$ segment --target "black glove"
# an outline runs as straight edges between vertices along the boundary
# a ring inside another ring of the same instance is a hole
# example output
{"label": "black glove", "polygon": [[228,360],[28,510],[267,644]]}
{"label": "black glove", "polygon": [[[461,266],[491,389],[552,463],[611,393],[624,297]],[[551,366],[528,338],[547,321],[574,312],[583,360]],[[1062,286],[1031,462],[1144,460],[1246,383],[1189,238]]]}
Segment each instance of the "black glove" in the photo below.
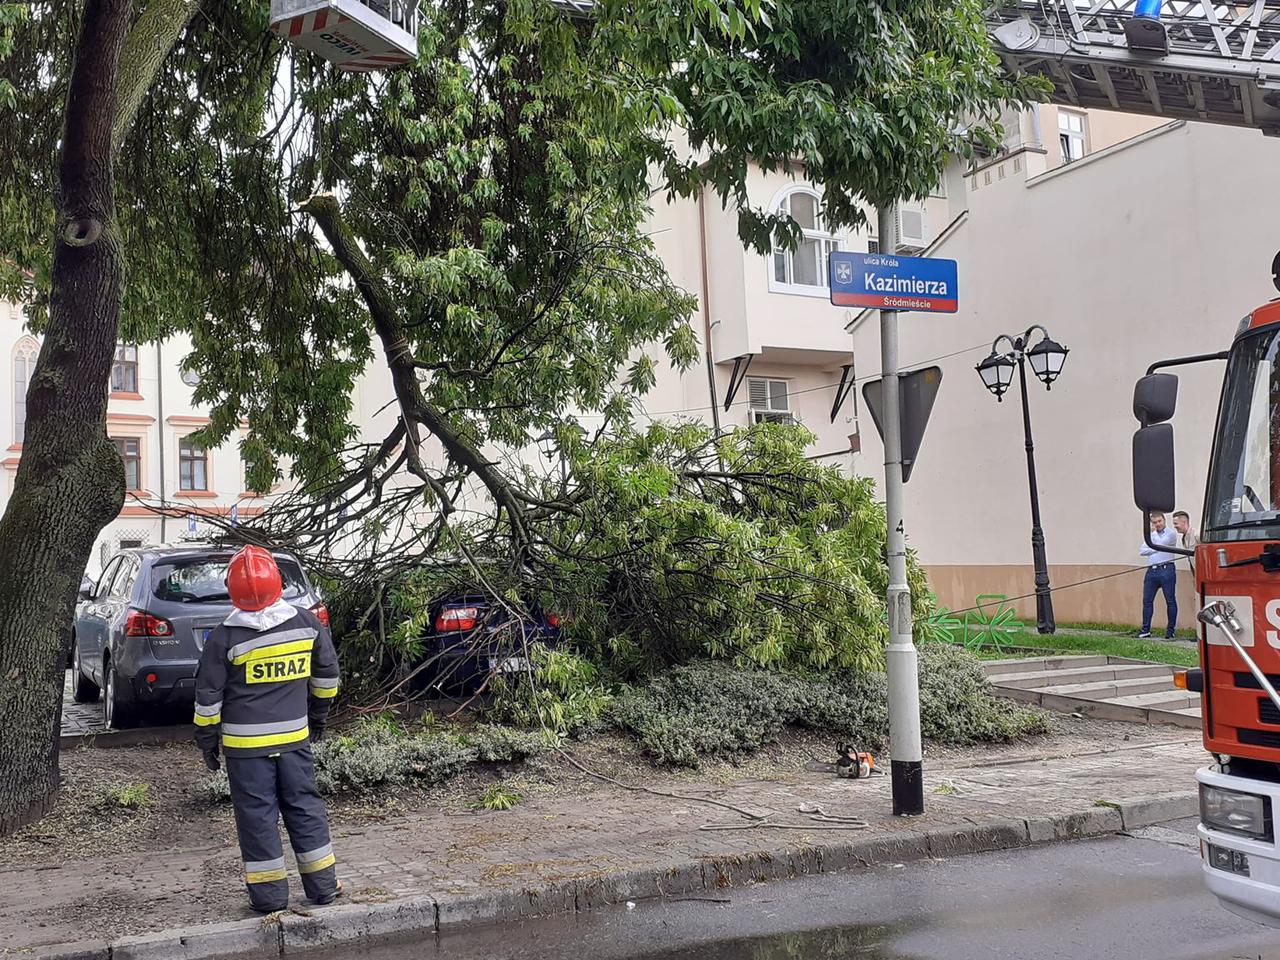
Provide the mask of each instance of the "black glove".
{"label": "black glove", "polygon": [[323,737],[325,733],[327,724],[327,720],[323,719],[309,719],[310,742],[319,742]]}
{"label": "black glove", "polygon": [[203,754],[205,765],[210,771],[217,772],[221,767],[219,756],[218,746],[215,744],[203,749]]}

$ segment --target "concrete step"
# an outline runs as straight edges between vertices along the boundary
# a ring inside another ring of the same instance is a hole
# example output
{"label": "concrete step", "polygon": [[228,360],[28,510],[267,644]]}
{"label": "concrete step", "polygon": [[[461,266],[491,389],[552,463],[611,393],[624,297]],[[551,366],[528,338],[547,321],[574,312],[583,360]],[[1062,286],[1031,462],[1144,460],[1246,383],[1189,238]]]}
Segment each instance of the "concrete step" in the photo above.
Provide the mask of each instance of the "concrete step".
{"label": "concrete step", "polygon": [[[1185,707],[1178,710],[1164,709],[1159,706],[1143,706],[1105,700],[1094,700],[1043,694],[1037,702],[1043,707],[1057,712],[1077,714],[1088,717],[1099,719],[1141,723],[1165,723],[1192,728],[1200,726],[1199,713],[1184,713]],[[1000,694],[1004,696],[1014,691],[1001,690]],[[1033,691],[1015,691],[1020,694],[1036,693]]]}
{"label": "concrete step", "polygon": [[1127,706],[1141,707],[1153,710],[1171,711],[1186,709],[1194,705],[1198,707],[1199,699],[1197,695],[1174,688],[1169,691],[1165,691],[1108,698],[1106,702]]}
{"label": "concrete step", "polygon": [[1172,677],[1173,668],[1163,664],[1107,664],[1080,668],[1072,667],[1003,674],[991,678],[993,684],[1000,687],[1020,689],[1033,689],[1068,684],[1155,677]]}
{"label": "concrete step", "polygon": [[1033,670],[1048,670],[1108,665],[1108,657],[1100,655],[1082,655],[1076,656],[1018,658],[1010,659],[983,661],[984,673],[993,678],[998,675],[1013,673],[1021,673]]}
{"label": "concrete step", "polygon": [[1171,677],[1164,675],[1106,680],[1081,683],[1052,685],[1038,688],[1041,692],[1069,696],[1076,696],[1092,699],[1103,699],[1160,692],[1177,691],[1182,694],[1172,683]]}
{"label": "concrete step", "polygon": [[1201,705],[1197,703],[1194,707],[1190,707],[1182,709],[1176,709],[1169,712],[1183,716],[1192,717],[1198,719],[1202,718],[1202,710]]}

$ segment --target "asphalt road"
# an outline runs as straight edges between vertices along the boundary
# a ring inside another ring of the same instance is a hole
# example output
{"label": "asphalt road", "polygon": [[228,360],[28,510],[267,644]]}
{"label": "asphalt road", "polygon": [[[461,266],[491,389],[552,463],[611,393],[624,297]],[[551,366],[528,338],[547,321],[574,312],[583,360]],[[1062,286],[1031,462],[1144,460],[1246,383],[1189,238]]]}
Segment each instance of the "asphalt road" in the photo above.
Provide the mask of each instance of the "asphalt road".
{"label": "asphalt road", "polygon": [[681,901],[648,902],[561,919],[530,922],[361,952],[344,950],[341,956],[361,960],[682,960],[1084,960],[1280,960],[1280,932],[1232,916],[1203,889],[1192,821],[1118,837],[913,864],[770,884]]}

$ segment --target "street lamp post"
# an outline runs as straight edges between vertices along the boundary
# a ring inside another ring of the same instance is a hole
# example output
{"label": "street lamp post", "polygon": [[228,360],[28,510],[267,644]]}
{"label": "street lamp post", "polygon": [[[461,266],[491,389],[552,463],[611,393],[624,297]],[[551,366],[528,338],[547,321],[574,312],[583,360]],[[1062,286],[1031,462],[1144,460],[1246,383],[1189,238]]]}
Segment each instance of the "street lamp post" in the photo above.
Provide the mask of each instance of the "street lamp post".
{"label": "street lamp post", "polygon": [[[1020,387],[1032,522],[1032,544],[1038,633],[1053,634],[1056,629],[1040,514],[1032,432],[1024,365],[1029,361],[1037,378],[1044,382],[1047,391],[1060,374],[1069,351],[1051,338],[1044,326],[1034,325],[1020,336],[1001,335],[993,342],[991,354],[975,367],[986,388],[1001,402],[1012,381],[1013,370],[1017,369]],[[1012,348],[1001,354],[997,348],[1002,341],[1007,341]],[[1031,343],[1032,334],[1039,331],[1040,340]]]}
{"label": "street lamp post", "polygon": [[[561,434],[557,434],[556,430],[550,428],[537,437],[535,441],[542,456],[549,462],[554,457],[558,456],[562,483],[567,484],[569,477],[569,457],[561,443]],[[570,420],[567,424],[569,430],[581,437],[587,432],[577,422]]]}
{"label": "street lamp post", "polygon": [[537,438],[537,444],[542,455],[548,462],[559,453],[559,463],[562,481],[567,483],[567,464],[559,445],[558,438],[553,430],[549,429]]}

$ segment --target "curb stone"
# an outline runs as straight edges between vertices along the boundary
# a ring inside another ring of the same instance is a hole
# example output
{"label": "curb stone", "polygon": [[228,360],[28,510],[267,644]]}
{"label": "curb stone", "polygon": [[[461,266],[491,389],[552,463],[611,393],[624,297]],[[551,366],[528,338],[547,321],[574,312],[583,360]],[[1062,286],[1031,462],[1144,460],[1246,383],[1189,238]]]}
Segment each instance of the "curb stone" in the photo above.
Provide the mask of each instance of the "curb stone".
{"label": "curb stone", "polygon": [[111,952],[111,946],[105,941],[79,941],[52,948],[53,952],[40,952],[39,948],[15,951],[15,956],[48,957],[55,957],[59,960],[110,960]]}
{"label": "curb stone", "polygon": [[418,896],[384,903],[364,904],[350,902],[317,909],[308,916],[290,913],[281,917],[279,954],[290,955],[367,938],[385,938],[398,933],[418,931],[434,933],[438,926],[436,899],[429,896]]}
{"label": "curb stone", "polygon": [[1122,800],[1115,803],[1126,831],[1156,823],[1193,816],[1199,816],[1199,799],[1197,793],[1176,792]]}
{"label": "curb stone", "polygon": [[1035,843],[1066,841],[1120,832],[1124,829],[1123,819],[1119,811],[1114,807],[1107,805],[1053,818],[1039,818],[1026,821],[1030,842]]}
{"label": "curb stone", "polygon": [[606,875],[479,895],[406,898],[384,903],[349,903],[319,908],[308,914],[286,914],[276,922],[252,919],[182,928],[107,942],[89,941],[33,950],[28,956],[42,960],[228,960],[297,955],[358,940],[430,935],[474,925],[579,911],[622,902],[709,892],[746,884],[927,859],[934,859],[1106,835],[1198,814],[1198,794],[1184,792],[1125,799],[1054,817],[1003,820],[924,831],[902,831],[870,839],[678,862]]}
{"label": "curb stone", "polygon": [[109,948],[109,960],[210,960],[227,957],[259,958],[274,957],[281,955],[282,934],[280,925],[263,918],[209,924],[117,940]]}

